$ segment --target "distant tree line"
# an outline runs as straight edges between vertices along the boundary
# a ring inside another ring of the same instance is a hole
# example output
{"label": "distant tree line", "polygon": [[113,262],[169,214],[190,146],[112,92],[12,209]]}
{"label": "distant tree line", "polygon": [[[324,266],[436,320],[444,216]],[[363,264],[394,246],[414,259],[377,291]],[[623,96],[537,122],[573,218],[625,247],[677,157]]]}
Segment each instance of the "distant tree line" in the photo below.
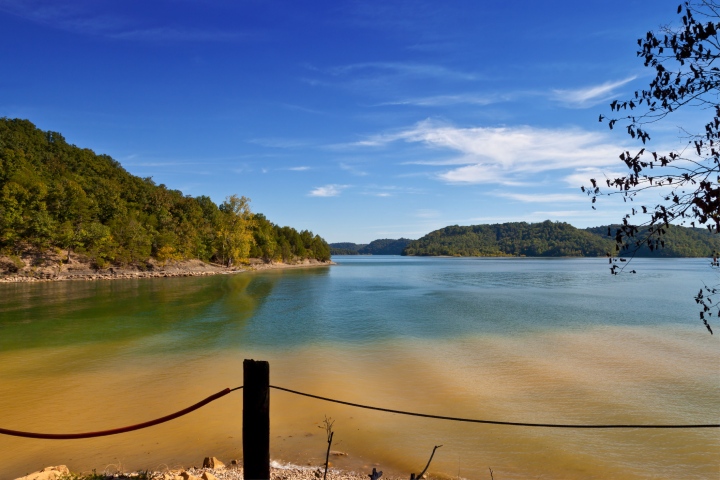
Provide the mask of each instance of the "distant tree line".
{"label": "distant tree line", "polygon": [[[584,229],[579,229],[567,223],[546,221],[541,223],[530,223],[522,222],[487,225],[463,226],[450,226],[432,232],[417,240],[410,242],[403,251],[402,255],[433,256],[520,256],[547,257],[570,256],[604,256],[615,251],[614,233],[618,226],[607,226]],[[664,248],[651,249],[643,245],[634,252],[635,256],[672,257],[711,257],[715,251],[720,251],[720,239],[706,230],[671,225],[662,239]]]}
{"label": "distant tree line", "polygon": [[331,252],[332,255],[401,255],[404,249],[411,241],[410,239],[401,238],[399,239],[381,239],[375,240],[368,244],[357,244],[346,242],[330,244]]}
{"label": "distant tree line", "polygon": [[288,262],[308,258],[330,260],[330,248],[322,238],[306,230],[300,232],[290,227],[279,227],[261,215],[250,212],[249,198],[232,195],[218,206],[207,196],[191,197],[157,184],[150,178],[140,178],[129,173],[110,157],[68,144],[60,133],[39,130],[28,120],[0,118],[0,253],[15,255],[28,248],[43,251],[54,248],[66,251],[69,256],[77,252],[92,258],[97,266],[139,264],[151,258],[164,262],[171,260],[198,259],[232,265],[247,261],[249,257]]}
{"label": "distant tree line", "polygon": [[333,247],[331,243],[330,245],[330,249],[331,255],[359,255],[358,251],[353,249],[339,248]]}

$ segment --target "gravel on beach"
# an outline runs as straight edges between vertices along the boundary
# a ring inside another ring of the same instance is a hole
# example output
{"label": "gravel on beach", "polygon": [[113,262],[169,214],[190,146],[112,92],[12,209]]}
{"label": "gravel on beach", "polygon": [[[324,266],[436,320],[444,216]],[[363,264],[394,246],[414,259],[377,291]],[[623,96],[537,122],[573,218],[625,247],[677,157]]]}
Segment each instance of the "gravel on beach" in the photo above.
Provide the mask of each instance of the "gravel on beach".
{"label": "gravel on beach", "polygon": [[[243,469],[238,464],[219,468],[205,468],[167,469],[163,471],[124,473],[93,473],[92,480],[98,480],[102,477],[106,480],[143,480],[147,479],[156,480],[244,480]],[[317,467],[279,466],[271,468],[270,476],[271,480],[322,480],[325,468]],[[50,480],[85,479],[83,475],[71,475],[65,465],[54,467],[47,467],[41,470],[14,480]],[[372,475],[356,472],[339,470],[331,467],[327,473],[327,480],[369,480]],[[399,480],[398,477],[381,475],[381,480]]]}

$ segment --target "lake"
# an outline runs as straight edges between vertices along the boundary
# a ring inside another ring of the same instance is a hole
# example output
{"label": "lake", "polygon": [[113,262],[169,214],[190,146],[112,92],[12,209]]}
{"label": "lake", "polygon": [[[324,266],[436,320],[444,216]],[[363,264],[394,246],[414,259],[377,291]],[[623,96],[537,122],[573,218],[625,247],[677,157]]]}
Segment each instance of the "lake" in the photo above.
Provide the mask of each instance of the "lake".
{"label": "lake", "polygon": [[[719,283],[707,259],[636,259],[631,263],[637,275],[610,276],[606,259],[437,258],[348,256],[334,258],[338,266],[205,277],[0,285],[0,428],[68,434],[139,423],[186,407],[222,389],[242,385],[242,361],[246,358],[269,360],[272,384],[346,401],[440,415],[518,422],[588,424],[720,424],[720,324],[713,318],[716,335],[711,336],[700,322],[693,297],[704,283]],[[438,478],[489,478],[489,467],[497,479],[716,478],[720,475],[720,429],[670,430],[575,430],[470,424],[403,416],[333,404],[274,390],[271,394],[271,457],[275,462],[317,466],[324,461],[326,443],[321,425],[325,415],[334,419],[334,448],[349,455],[330,459],[335,466],[368,472],[373,468],[408,477],[424,468],[434,445],[440,445],[429,471]],[[37,440],[0,436],[0,478],[13,478],[49,465],[66,464],[74,471],[159,468],[198,465],[210,454],[224,461],[241,457],[242,392],[235,392],[181,419],[133,433],[87,440]]]}

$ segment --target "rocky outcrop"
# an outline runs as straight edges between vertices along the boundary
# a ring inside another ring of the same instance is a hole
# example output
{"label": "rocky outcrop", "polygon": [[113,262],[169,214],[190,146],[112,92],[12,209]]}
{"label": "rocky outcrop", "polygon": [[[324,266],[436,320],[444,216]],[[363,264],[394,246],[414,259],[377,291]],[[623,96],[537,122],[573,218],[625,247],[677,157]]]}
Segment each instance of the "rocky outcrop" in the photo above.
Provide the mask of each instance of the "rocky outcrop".
{"label": "rocky outcrop", "polygon": [[203,461],[203,468],[216,469],[223,469],[225,468],[225,464],[215,457],[205,457]]}
{"label": "rocky outcrop", "polygon": [[62,476],[71,474],[68,467],[64,465],[60,465],[58,466],[54,466],[43,468],[42,470],[38,471],[17,479],[15,480],[59,480]]}
{"label": "rocky outcrop", "polygon": [[186,471],[185,471],[181,473],[179,477],[183,480],[201,480],[201,478],[190,473]]}

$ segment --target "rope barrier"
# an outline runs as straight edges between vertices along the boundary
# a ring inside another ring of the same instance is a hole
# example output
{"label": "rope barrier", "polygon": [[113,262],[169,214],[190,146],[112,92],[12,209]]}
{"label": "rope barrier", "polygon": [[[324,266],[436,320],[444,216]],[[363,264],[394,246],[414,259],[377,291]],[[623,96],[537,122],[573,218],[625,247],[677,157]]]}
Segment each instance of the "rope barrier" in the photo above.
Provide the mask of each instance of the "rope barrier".
{"label": "rope barrier", "polygon": [[69,434],[52,434],[29,432],[10,430],[0,428],[0,434],[27,438],[48,439],[81,439],[112,435],[123,433],[146,428],[166,422],[185,415],[206,405],[232,392],[244,388],[242,386],[231,389],[227,388],[189,407],[169,415],[150,421],[130,426],[101,431]]}
{"label": "rope barrier", "polygon": [[[372,410],[411,416],[452,421],[495,425],[555,428],[588,429],[685,429],[708,428],[720,428],[720,424],[668,424],[664,425],[624,424],[607,425],[597,424],[561,424],[516,422],[476,419],[436,415],[405,411],[372,406],[344,401],[302,392],[278,386],[270,385],[270,388],[302,396],[344,405]],[[244,388],[240,386],[231,389],[227,388],[187,408],[163,417],[135,425],[102,431],[67,434],[53,434],[19,431],[0,428],[0,434],[27,438],[48,439],[81,439],[112,435],[123,433],[146,428],[163,423],[188,414],[232,392]]]}
{"label": "rope barrier", "polygon": [[320,396],[297,391],[278,386],[270,385],[271,388],[287,392],[298,395],[335,403],[367,409],[412,416],[453,421],[485,424],[511,426],[539,427],[556,428],[591,429],[661,429],[716,428],[720,428],[720,424],[680,425],[637,425],[629,424],[607,425],[588,425],[566,424],[534,423],[514,422],[474,419],[455,417],[435,415],[397,410],[371,406],[343,401]]}

